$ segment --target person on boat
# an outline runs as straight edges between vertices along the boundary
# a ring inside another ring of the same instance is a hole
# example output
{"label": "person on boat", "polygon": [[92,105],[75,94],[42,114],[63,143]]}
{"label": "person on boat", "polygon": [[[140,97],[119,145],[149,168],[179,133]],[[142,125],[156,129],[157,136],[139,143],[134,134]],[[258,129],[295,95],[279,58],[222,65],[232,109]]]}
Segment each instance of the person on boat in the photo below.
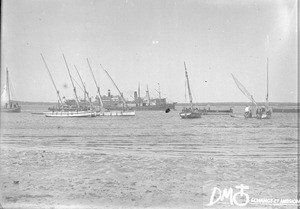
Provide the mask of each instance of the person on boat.
{"label": "person on boat", "polygon": [[256,114],[256,116],[259,120],[260,119],[262,118],[263,110],[262,108],[264,107],[258,107]]}
{"label": "person on boat", "polygon": [[247,119],[248,118],[252,117],[252,114],[251,109],[248,105],[245,109],[245,111],[244,115]]}

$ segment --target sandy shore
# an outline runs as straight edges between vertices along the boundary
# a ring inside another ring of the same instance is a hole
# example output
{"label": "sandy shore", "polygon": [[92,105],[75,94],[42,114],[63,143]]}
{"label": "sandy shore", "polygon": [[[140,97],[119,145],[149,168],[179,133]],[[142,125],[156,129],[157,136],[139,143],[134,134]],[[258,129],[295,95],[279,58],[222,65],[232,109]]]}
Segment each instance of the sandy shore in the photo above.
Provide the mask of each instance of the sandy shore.
{"label": "sandy shore", "polygon": [[[120,153],[108,152],[84,152],[76,150],[48,149],[34,149],[32,150],[8,147],[2,147],[1,160],[1,203],[4,208],[113,208],[226,208],[236,208],[226,203],[207,207],[213,187],[226,188],[242,184],[246,184],[251,188],[247,191],[249,196],[260,198],[296,198],[297,163],[296,159],[281,160],[261,159],[205,158],[195,155],[167,155],[143,152],[135,153],[125,151]],[[270,206],[250,205],[255,208],[273,208]]]}

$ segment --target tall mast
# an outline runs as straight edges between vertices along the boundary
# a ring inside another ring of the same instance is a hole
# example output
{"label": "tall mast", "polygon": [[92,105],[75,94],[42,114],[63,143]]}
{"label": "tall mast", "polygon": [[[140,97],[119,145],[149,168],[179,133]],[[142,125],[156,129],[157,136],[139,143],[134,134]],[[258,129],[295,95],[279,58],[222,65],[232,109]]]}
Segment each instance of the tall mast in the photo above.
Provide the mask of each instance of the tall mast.
{"label": "tall mast", "polygon": [[148,83],[147,86],[147,92],[148,104],[150,107],[150,94],[148,86]]}
{"label": "tall mast", "polygon": [[105,72],[108,76],[114,85],[115,87],[118,91],[121,97],[122,101],[126,108],[127,110],[128,108],[128,106],[123,96],[123,95],[113,80],[109,74],[103,67],[101,64],[100,65]]}
{"label": "tall mast", "polygon": [[141,101],[140,94],[140,83],[138,83],[138,106],[140,106],[140,99]]}
{"label": "tall mast", "polygon": [[84,89],[83,89],[84,91],[84,95],[88,98],[88,102],[91,103],[88,92],[87,91],[84,83],[82,79],[76,66],[74,65],[75,68],[79,77],[81,82]]}
{"label": "tall mast", "polygon": [[59,99],[60,104],[62,105],[63,103],[58,90],[55,84],[52,76],[48,67],[44,58],[42,54],[40,54],[46,68],[48,72],[54,86],[58,97]]}
{"label": "tall mast", "polygon": [[8,68],[6,68],[6,72],[7,76],[6,85],[8,95],[9,103],[10,105],[11,99],[10,91],[9,84],[9,77]]}
{"label": "tall mast", "polygon": [[93,77],[93,79],[97,88],[98,98],[99,96],[99,103],[100,107],[104,107],[100,92],[100,90],[99,86],[98,86],[94,75],[88,59],[87,58],[87,62],[88,64]]}
{"label": "tall mast", "polygon": [[269,74],[268,65],[268,56],[267,59],[267,88],[266,103],[266,109],[268,109],[269,103],[268,99],[269,97],[269,77],[268,72]]}
{"label": "tall mast", "polygon": [[191,108],[193,108],[192,96],[190,88],[188,75],[185,62],[184,61],[185,72],[186,78],[188,89],[189,96],[190,100]]}
{"label": "tall mast", "polygon": [[159,97],[159,98],[161,102],[161,97],[160,84],[158,82],[159,91],[158,89]]}
{"label": "tall mast", "polygon": [[72,76],[71,76],[69,68],[65,57],[63,53],[63,57],[68,71],[70,78],[73,88],[73,90],[74,92],[77,105],[79,108],[79,103],[78,96],[77,95],[75,86],[73,82]]}
{"label": "tall mast", "polygon": [[81,89],[84,94],[84,91],[80,84],[72,77],[71,76],[72,79],[77,85],[80,89],[80,91]]}

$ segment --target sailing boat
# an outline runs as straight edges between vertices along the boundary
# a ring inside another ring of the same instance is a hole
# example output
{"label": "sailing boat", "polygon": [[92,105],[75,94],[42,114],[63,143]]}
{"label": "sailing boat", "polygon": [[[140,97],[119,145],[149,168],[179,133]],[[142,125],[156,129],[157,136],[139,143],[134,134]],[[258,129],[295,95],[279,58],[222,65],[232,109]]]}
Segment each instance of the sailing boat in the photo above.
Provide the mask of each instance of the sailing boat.
{"label": "sailing boat", "polygon": [[202,113],[201,112],[198,108],[194,108],[193,105],[191,90],[190,88],[188,75],[185,62],[184,61],[185,73],[187,84],[188,90],[190,102],[190,107],[188,108],[184,108],[180,114],[179,114],[181,118],[185,119],[200,118],[201,118]]}
{"label": "sailing boat", "polygon": [[258,111],[258,113],[257,118],[260,119],[270,119],[271,117],[272,112],[272,108],[269,107],[269,89],[268,85],[269,87],[268,71],[268,57],[267,60],[267,90],[266,101],[266,105],[261,107]]}
{"label": "sailing boat", "polygon": [[[135,112],[127,111],[110,111],[105,108],[103,102],[102,97],[100,91],[100,89],[97,83],[92,69],[88,59],[87,58],[87,62],[91,73],[92,74],[95,85],[96,85],[99,103],[99,111],[97,111],[97,116],[134,116],[135,114]],[[124,98],[123,99],[125,102]]]}
{"label": "sailing boat", "polygon": [[11,95],[9,83],[9,76],[8,69],[6,69],[7,79],[6,78],[6,83],[3,89],[3,91],[1,95],[1,112],[12,112],[14,113],[21,112],[21,107],[17,102],[13,102],[11,99]]}
{"label": "sailing boat", "polygon": [[[112,78],[109,74],[103,67],[101,64],[101,66],[102,68],[110,79],[113,84],[119,93],[121,97],[123,104],[124,110],[122,111],[117,111],[115,112],[117,116],[135,116],[135,111],[129,110],[127,103],[124,98],[123,95]],[[105,115],[105,113],[102,114]]]}
{"label": "sailing boat", "polygon": [[[253,111],[253,108],[254,104],[257,110],[258,108],[258,106],[256,102],[253,97],[253,95],[249,93],[249,92],[237,79],[233,74],[230,75],[234,78],[233,79],[237,86],[240,90],[251,102],[251,109],[250,106],[248,106],[245,108],[244,117],[247,118],[254,118],[254,115],[251,114],[255,111]],[[230,116],[234,117],[233,115]]]}
{"label": "sailing boat", "polygon": [[71,111],[69,107],[65,108],[64,106],[58,90],[57,89],[51,74],[49,69],[46,63],[42,54],[41,55],[42,59],[49,74],[51,78],[53,84],[57,93],[58,99],[59,97],[60,106],[58,110],[53,109],[53,111],[51,112],[46,112],[44,113],[46,117],[61,117],[65,118],[82,117],[95,117],[96,115],[96,113],[94,111],[90,110],[84,110],[80,107],[78,98],[74,84],[68,67],[67,62],[64,55],[63,56],[68,72],[70,77],[74,92],[77,105],[77,107],[74,111],[73,108]]}

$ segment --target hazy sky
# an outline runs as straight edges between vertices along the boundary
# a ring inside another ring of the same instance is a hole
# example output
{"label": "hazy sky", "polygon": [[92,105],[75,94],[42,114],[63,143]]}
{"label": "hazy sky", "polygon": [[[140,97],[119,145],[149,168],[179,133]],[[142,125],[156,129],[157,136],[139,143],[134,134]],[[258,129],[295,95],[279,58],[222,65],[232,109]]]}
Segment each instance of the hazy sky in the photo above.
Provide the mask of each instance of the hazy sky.
{"label": "hazy sky", "polygon": [[[193,94],[195,102],[247,101],[246,97],[238,90],[230,74],[232,72],[254,97],[258,101],[264,101],[266,94],[267,67],[266,60],[269,56],[269,89],[270,101],[283,102],[297,102],[297,21],[298,9],[296,0],[150,0],[2,0],[2,6],[1,75],[2,87],[5,76],[5,67],[9,69],[14,99],[25,101],[57,101],[56,93],[39,53],[43,54],[62,96],[73,97],[72,87],[62,55],[64,52],[74,79],[79,80],[73,65],[79,69],[91,95],[96,95],[96,89],[86,61],[88,57],[103,95],[111,88],[113,94],[118,94],[109,79],[101,69],[100,64],[105,67],[126,97],[130,100],[140,81],[141,87],[141,96],[145,95],[147,83],[153,97],[157,96],[158,83],[160,83],[162,95],[171,101],[185,102],[185,79],[183,62],[186,62]],[[81,90],[77,87],[78,94],[82,95]]]}

